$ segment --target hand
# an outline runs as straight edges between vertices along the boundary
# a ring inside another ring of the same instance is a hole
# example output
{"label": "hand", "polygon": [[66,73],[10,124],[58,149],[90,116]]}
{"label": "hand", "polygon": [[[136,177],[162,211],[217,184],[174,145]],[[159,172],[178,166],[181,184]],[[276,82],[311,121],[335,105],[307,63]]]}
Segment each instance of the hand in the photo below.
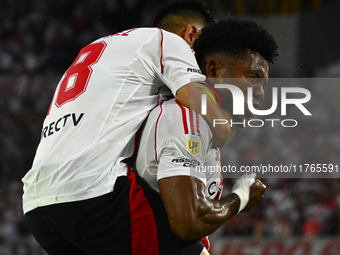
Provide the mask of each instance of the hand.
{"label": "hand", "polygon": [[250,188],[249,199],[248,203],[244,209],[240,212],[245,212],[250,210],[250,209],[254,207],[263,199],[265,191],[266,191],[266,186],[258,179],[257,178]]}

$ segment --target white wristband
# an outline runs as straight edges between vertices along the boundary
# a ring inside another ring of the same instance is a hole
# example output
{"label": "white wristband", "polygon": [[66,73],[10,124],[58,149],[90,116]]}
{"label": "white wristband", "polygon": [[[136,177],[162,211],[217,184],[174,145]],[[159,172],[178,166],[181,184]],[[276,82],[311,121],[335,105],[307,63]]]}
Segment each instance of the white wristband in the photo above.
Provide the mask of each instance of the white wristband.
{"label": "white wristband", "polygon": [[246,173],[236,180],[236,181],[232,189],[232,193],[233,193],[239,196],[240,202],[240,206],[238,212],[238,213],[244,209],[248,203],[249,201],[250,188],[251,186],[255,181],[256,174],[254,173]]}
{"label": "white wristband", "polygon": [[234,190],[233,189],[232,193],[236,194],[236,196],[237,194],[240,200],[240,204],[238,212],[239,213],[245,208],[249,201],[249,190],[248,192],[245,190],[241,188],[238,188]]}

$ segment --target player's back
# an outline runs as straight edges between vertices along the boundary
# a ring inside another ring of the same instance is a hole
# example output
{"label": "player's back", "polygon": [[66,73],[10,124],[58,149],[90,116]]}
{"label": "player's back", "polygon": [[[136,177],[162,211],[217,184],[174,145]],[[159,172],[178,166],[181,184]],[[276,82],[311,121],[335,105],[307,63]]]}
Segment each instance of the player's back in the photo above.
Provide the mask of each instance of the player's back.
{"label": "player's back", "polygon": [[[43,126],[41,140],[31,169],[23,179],[24,185],[24,211],[31,210],[38,206],[61,202],[80,200],[104,194],[112,190],[116,178],[121,175],[126,175],[126,167],[120,160],[130,156],[133,149],[133,137],[150,110],[155,106],[159,100],[158,92],[164,84],[164,72],[171,72],[164,68],[162,61],[164,48],[163,41],[172,41],[180,46],[189,47],[182,38],[156,28],[141,28],[126,31],[99,39],[83,48],[73,63],[64,75],[59,83]],[[175,86],[171,87],[171,82],[167,82],[172,91],[176,91]]]}

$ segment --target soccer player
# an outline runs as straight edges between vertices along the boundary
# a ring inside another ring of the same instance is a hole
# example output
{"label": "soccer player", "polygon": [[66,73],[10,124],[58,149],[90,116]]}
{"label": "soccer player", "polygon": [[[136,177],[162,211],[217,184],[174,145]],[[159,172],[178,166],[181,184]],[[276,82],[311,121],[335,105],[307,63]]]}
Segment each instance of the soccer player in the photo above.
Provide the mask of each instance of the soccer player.
{"label": "soccer player", "polygon": [[[142,133],[136,160],[136,168],[140,176],[150,185],[151,189],[160,193],[168,219],[169,228],[182,240],[191,241],[200,239],[212,233],[234,215],[240,212],[249,210],[262,200],[266,188],[259,180],[255,179],[255,174],[244,175],[237,180],[230,194],[220,200],[216,200],[221,194],[223,183],[221,178],[219,149],[212,146],[213,136],[207,123],[198,113],[182,106],[177,100],[173,99],[163,102],[150,113]],[[268,79],[268,65],[276,60],[277,52],[277,46],[275,40],[265,29],[253,22],[233,19],[219,21],[212,25],[203,29],[202,33],[195,43],[194,48],[201,70],[212,82],[217,83],[223,82],[222,78],[234,78],[238,81],[235,85],[245,92],[249,86],[253,89],[253,103],[257,104],[265,97],[263,88]],[[195,245],[188,246],[185,250],[188,254],[208,254],[203,248],[203,244],[197,241]],[[231,101],[231,95],[227,89],[216,89],[221,98]],[[242,119],[247,119],[251,117],[251,113],[247,110]],[[156,200],[157,195],[148,194],[150,201]],[[160,217],[156,210],[154,209],[155,217]],[[163,234],[165,226],[158,230]],[[171,235],[166,240],[173,240]],[[231,111],[228,104],[226,110]],[[160,203],[154,207],[161,207]]]}
{"label": "soccer player", "polygon": [[[133,176],[124,160],[133,154],[135,134],[149,113],[169,91],[182,104],[193,109],[201,107],[195,104],[190,104],[190,96],[200,98],[201,90],[195,87],[204,86],[194,81],[205,81],[205,76],[200,73],[193,51],[190,47],[200,33],[202,27],[213,22],[214,18],[199,1],[183,1],[168,5],[159,12],[156,20],[161,28],[142,28],[132,29],[101,38],[84,47],[58,84],[42,128],[41,138],[32,167],[24,177],[23,211],[31,231],[42,247],[50,254],[144,254],[154,244],[155,234],[147,230],[148,222],[141,225],[138,217],[143,217],[143,212],[148,215],[148,206]],[[231,133],[231,129],[223,127],[215,133],[222,142],[227,140]],[[211,99],[211,109],[215,108],[208,117],[227,114],[219,107],[215,107]]]}

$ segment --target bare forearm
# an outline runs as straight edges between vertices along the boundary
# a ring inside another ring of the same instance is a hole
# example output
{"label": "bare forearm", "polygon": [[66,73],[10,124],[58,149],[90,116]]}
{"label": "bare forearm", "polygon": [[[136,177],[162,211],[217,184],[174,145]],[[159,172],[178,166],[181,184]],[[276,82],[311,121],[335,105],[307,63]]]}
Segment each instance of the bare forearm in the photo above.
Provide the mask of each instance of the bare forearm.
{"label": "bare forearm", "polygon": [[217,230],[221,226],[229,219],[233,216],[237,214],[239,209],[240,203],[239,197],[235,194],[232,193],[220,200],[210,200],[204,199],[200,201],[196,212],[197,214],[192,223],[191,230],[192,228],[190,239],[198,239],[211,234]]}
{"label": "bare forearm", "polygon": [[231,217],[242,211],[247,211],[258,204],[262,199],[266,188],[260,180],[255,179],[255,174],[245,174],[236,180],[231,194],[220,200],[212,200],[205,198],[205,187],[204,183],[194,177],[186,176],[178,176],[161,179],[158,182],[163,202],[166,209],[171,230],[183,240],[188,240],[199,239],[212,233],[216,230]]}
{"label": "bare forearm", "polygon": [[161,179],[158,182],[162,199],[168,215],[170,227],[174,233],[184,240],[191,240],[201,238],[212,233],[217,229],[231,217],[236,214],[237,214],[240,207],[240,199],[238,195],[232,193],[220,200],[212,200],[205,198],[205,186],[201,181],[195,178],[187,176],[176,176],[178,177],[173,177]]}
{"label": "bare forearm", "polygon": [[[214,136],[214,146],[219,147],[224,146],[230,139],[233,135],[235,131],[235,127],[231,127],[230,124],[232,118],[230,114],[219,106],[219,104],[215,104],[214,100],[209,96],[206,97],[207,102],[206,106],[207,113],[202,116],[207,122]],[[177,93],[176,98],[181,104],[201,114],[202,105],[201,98],[202,94],[206,94],[205,90],[213,94],[208,85],[203,85],[206,83],[198,82],[193,82],[179,89]],[[214,119],[223,119],[229,121],[225,124],[220,124],[214,125]]]}

